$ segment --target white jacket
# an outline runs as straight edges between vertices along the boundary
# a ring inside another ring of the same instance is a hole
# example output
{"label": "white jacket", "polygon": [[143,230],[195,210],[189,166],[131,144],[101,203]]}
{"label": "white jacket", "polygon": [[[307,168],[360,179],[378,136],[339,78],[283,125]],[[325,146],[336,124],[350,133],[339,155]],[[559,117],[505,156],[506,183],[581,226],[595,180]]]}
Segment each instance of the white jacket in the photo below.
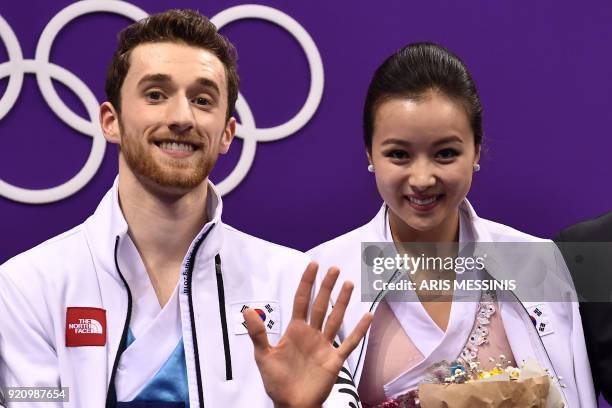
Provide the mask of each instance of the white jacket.
{"label": "white jacket", "polygon": [[[566,387],[562,389],[568,408],[591,408],[597,406],[589,363],[587,356],[580,315],[577,302],[523,302],[500,302],[500,311],[507,337],[516,361],[520,362],[530,357],[537,359],[543,367],[560,378]],[[361,269],[362,263],[361,242],[391,242],[385,204],[377,215],[367,224],[308,251],[311,258],[319,263],[322,270],[332,266],[338,266],[341,270],[339,281],[350,280],[355,284],[354,294],[349,304],[339,336],[341,341],[352,330],[364,313],[377,310],[378,302],[361,302]],[[471,227],[474,242],[550,242],[523,233],[504,225],[480,218],[476,214],[468,201],[464,200],[460,208],[463,218]],[[369,332],[362,342],[348,358],[348,364],[356,384],[360,381],[369,338]],[[527,310],[544,303],[548,310],[552,330],[540,336],[533,324]],[[560,275],[570,277],[563,261],[558,262]]]}
{"label": "white jacket", "polygon": [[[114,383],[120,344],[127,335],[131,306],[134,302],[119,268],[128,227],[118,203],[117,181],[113,188],[105,195],[94,214],[82,224],[8,261],[0,267],[0,387],[69,387],[69,402],[50,406],[94,408],[112,405],[109,389]],[[295,290],[309,259],[306,255],[247,235],[221,222],[222,202],[211,182],[209,190],[208,212],[210,220],[192,243],[183,261],[178,292],[191,407],[273,407],[266,393],[253,356],[253,346],[244,326],[241,312],[242,306],[259,307],[272,304],[274,310],[266,319],[265,323],[275,320],[267,330],[271,344],[276,344],[290,321]],[[107,325],[97,322],[98,334],[102,328],[105,339],[104,346],[67,347],[67,311],[69,307],[104,309]],[[16,407],[39,406],[25,403],[9,404]],[[217,253],[221,262],[220,269],[215,262]]]}

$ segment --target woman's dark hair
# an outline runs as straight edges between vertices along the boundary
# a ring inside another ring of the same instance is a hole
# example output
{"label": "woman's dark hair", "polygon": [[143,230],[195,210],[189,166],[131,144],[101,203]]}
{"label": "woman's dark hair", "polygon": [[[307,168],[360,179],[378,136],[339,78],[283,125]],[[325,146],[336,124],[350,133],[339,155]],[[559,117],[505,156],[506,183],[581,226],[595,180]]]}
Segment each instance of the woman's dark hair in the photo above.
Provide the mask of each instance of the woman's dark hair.
{"label": "woman's dark hair", "polygon": [[481,145],[483,133],[482,124],[482,108],[476,87],[465,64],[459,58],[444,47],[431,43],[413,43],[404,47],[386,59],[374,74],[368,89],[363,114],[363,122],[364,138],[367,149],[371,152],[376,111],[383,102],[395,98],[404,98],[418,101],[428,91],[433,90],[438,91],[450,98],[458,101],[466,110],[473,133],[476,146]]}

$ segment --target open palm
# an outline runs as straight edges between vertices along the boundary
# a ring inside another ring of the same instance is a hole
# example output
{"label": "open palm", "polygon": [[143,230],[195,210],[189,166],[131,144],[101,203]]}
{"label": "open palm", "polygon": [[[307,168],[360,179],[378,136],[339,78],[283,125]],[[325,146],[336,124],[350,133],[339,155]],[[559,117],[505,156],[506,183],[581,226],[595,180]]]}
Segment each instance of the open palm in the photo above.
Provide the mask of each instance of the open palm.
{"label": "open palm", "polygon": [[320,407],[329,394],[344,362],[366,333],[372,318],[371,314],[366,314],[351,333],[337,349],[333,345],[333,341],[341,325],[353,287],[349,281],[344,283],[335,305],[322,330],[323,324],[329,305],[330,296],[340,271],[336,268],[329,269],[312,306],[310,322],[307,322],[309,304],[318,266],[312,261],[306,268],[295,295],[292,318],[277,346],[273,347],[269,344],[264,325],[257,313],[250,309],[243,311],[249,333],[254,345],[255,357],[266,391],[277,407],[298,407],[303,408]]}

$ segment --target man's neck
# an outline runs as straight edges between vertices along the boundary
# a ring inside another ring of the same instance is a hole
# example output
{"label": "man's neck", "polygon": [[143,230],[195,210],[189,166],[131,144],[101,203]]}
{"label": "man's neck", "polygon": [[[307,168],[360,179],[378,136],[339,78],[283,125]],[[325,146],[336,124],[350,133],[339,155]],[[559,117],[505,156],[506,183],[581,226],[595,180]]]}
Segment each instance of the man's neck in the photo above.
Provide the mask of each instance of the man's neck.
{"label": "man's neck", "polygon": [[129,171],[119,175],[119,196],[121,208],[128,225],[129,234],[142,259],[161,306],[166,303],[175,287],[180,273],[180,266],[191,243],[207,221],[206,204],[208,182],[204,182],[198,187],[183,194],[166,194],[142,182]]}

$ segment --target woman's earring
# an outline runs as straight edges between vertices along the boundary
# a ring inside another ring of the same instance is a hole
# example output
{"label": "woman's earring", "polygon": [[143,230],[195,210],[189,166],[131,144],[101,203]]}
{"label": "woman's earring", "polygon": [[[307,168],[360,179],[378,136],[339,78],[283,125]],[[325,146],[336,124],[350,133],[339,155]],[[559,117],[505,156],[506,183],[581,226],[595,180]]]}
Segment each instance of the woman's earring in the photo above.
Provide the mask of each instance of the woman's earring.
{"label": "woman's earring", "polygon": [[480,166],[477,162],[475,165],[474,163],[473,170],[475,172],[479,172],[480,170]]}
{"label": "woman's earring", "polygon": [[368,172],[373,173],[374,173],[374,166],[373,164],[369,164],[367,168]]}

